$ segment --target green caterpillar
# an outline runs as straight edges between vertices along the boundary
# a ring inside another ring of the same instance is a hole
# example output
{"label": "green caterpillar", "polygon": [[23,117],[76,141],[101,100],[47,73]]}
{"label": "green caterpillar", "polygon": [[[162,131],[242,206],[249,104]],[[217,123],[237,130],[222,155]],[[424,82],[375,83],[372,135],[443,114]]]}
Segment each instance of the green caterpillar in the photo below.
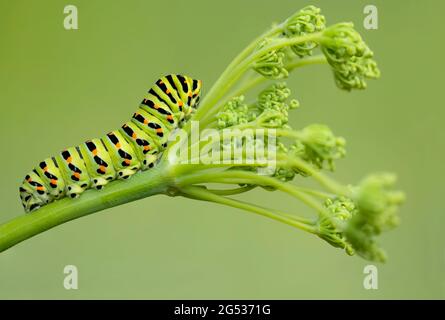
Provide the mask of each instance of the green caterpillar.
{"label": "green caterpillar", "polygon": [[171,74],[159,79],[144,98],[131,120],[118,129],[109,133],[103,137],[90,140],[78,146],[68,148],[56,156],[45,159],[27,175],[19,189],[21,199],[26,213],[35,210],[46,204],[65,197],[77,198],[88,188],[101,189],[112,180],[119,179],[127,179],[140,170],[146,170],[154,166],[161,152],[166,148],[169,134],[176,128],[180,127],[190,116],[193,111],[198,106],[202,82],[185,76]]}

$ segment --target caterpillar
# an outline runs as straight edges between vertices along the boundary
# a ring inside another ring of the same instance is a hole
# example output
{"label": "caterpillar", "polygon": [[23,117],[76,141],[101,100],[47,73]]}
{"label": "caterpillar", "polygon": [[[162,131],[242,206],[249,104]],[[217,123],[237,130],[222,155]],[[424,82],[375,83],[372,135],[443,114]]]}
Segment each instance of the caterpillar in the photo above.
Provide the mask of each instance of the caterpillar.
{"label": "caterpillar", "polygon": [[153,167],[167,145],[169,133],[181,126],[188,120],[199,103],[202,81],[193,79],[187,76],[170,74],[159,79],[149,90],[130,120],[124,124],[117,130],[112,131],[102,137],[89,140],[78,146],[67,148],[55,156],[42,161],[26,175],[19,189],[21,201],[26,212],[30,212],[56,200],[66,197],[77,198],[87,189],[94,188],[99,190],[106,186],[109,182],[118,179],[127,179],[140,170],[146,170]]}

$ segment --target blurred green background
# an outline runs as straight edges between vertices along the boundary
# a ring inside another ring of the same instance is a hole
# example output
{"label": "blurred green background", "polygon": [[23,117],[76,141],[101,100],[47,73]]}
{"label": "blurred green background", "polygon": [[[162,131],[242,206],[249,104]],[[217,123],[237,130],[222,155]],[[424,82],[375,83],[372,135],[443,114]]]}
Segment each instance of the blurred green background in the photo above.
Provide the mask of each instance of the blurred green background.
{"label": "blurred green background", "polygon": [[[135,298],[164,299],[258,298],[263,299],[336,298],[369,299],[392,298],[445,298],[444,210],[439,198],[443,193],[444,136],[440,65],[445,48],[439,31],[445,5],[438,1],[237,1],[104,1],[2,1],[0,5],[0,135],[1,142],[0,223],[23,214],[17,191],[24,174],[40,160],[61,150],[113,129],[130,117],[144,93],[161,74],[182,73],[204,80],[204,94],[234,56],[274,21],[281,21],[307,4],[320,5],[329,23],[353,21],[374,52],[382,72],[381,80],[370,82],[367,91],[348,93],[337,90],[328,67],[315,66],[295,72],[288,82],[303,106],[292,114],[292,126],[299,127],[316,122],[327,124],[348,141],[348,156],[338,163],[335,178],[353,184],[370,172],[384,170],[396,172],[400,178],[398,186],[408,194],[408,200],[402,208],[402,226],[379,239],[389,254],[389,262],[379,266],[379,290],[363,289],[363,268],[369,263],[358,257],[350,257],[317,238],[273,221],[237,210],[190,200],[157,196],[111,209],[67,223],[24,242],[0,254],[0,298]],[[379,11],[379,29],[367,31],[362,27],[363,9],[366,4],[375,4]],[[79,12],[79,30],[68,31],[63,28],[63,7],[69,4],[77,5]],[[79,268],[79,289],[67,291],[63,286],[63,267],[71,263]],[[286,203],[287,197],[256,190],[246,198]],[[297,213],[305,208],[292,204]]]}

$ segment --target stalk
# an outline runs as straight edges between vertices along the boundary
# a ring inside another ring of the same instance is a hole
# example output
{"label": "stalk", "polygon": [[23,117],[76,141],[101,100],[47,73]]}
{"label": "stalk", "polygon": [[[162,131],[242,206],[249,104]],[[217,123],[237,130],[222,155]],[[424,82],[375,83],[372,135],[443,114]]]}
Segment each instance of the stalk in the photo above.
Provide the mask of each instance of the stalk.
{"label": "stalk", "polygon": [[268,209],[264,208],[248,203],[217,195],[202,188],[191,186],[180,188],[181,195],[195,199],[213,202],[251,212],[258,214],[289,225],[310,233],[317,233],[317,228],[308,221],[294,217],[291,215],[274,212]]}
{"label": "stalk", "polygon": [[23,241],[59,225],[72,220],[109,208],[147,197],[157,194],[162,194],[167,192],[172,179],[169,175],[168,164],[165,162],[150,170],[138,173],[126,181],[114,181],[108,185],[106,189],[100,190],[90,189],[83,193],[82,196],[76,199],[65,198],[47,205],[34,212],[27,214],[23,214],[5,223],[0,225],[0,252],[5,250]]}

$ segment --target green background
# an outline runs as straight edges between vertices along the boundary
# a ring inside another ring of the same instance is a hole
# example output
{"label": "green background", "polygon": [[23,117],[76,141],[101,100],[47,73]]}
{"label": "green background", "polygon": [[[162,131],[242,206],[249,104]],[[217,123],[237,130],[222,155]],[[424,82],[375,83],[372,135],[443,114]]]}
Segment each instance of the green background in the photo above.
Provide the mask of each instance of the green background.
{"label": "green background", "polygon": [[[379,266],[379,290],[363,289],[363,268],[369,263],[358,257],[350,257],[317,238],[282,224],[237,210],[185,199],[157,196],[107,210],[60,226],[22,243],[0,254],[0,298],[148,298],[152,299],[173,298],[259,298],[263,299],[330,298],[374,299],[381,298],[445,298],[445,280],[444,213],[440,198],[443,194],[444,118],[441,64],[444,48],[440,27],[445,6],[440,1],[371,1],[379,8],[379,29],[367,31],[362,28],[363,9],[370,1],[138,1],[2,1],[0,5],[0,135],[1,142],[0,223],[23,214],[17,190],[24,174],[40,160],[62,149],[114,129],[129,118],[144,93],[159,76],[169,73],[183,73],[203,80],[205,93],[235,54],[274,21],[280,21],[307,4],[320,5],[329,22],[353,21],[374,52],[382,72],[382,79],[371,82],[367,91],[346,93],[337,89],[327,66],[315,66],[294,72],[288,82],[303,106],[292,114],[292,125],[297,128],[316,122],[327,124],[348,141],[348,156],[338,163],[335,178],[354,184],[370,171],[389,170],[399,175],[399,187],[407,193],[408,199],[401,212],[402,226],[380,238],[389,255],[389,262]],[[277,194],[257,191],[245,196],[254,201],[261,199],[300,211],[305,208]],[[79,30],[68,31],[63,28],[63,7],[69,4],[77,5],[79,12]],[[79,289],[67,291],[63,286],[63,267],[70,263],[79,268]]]}

